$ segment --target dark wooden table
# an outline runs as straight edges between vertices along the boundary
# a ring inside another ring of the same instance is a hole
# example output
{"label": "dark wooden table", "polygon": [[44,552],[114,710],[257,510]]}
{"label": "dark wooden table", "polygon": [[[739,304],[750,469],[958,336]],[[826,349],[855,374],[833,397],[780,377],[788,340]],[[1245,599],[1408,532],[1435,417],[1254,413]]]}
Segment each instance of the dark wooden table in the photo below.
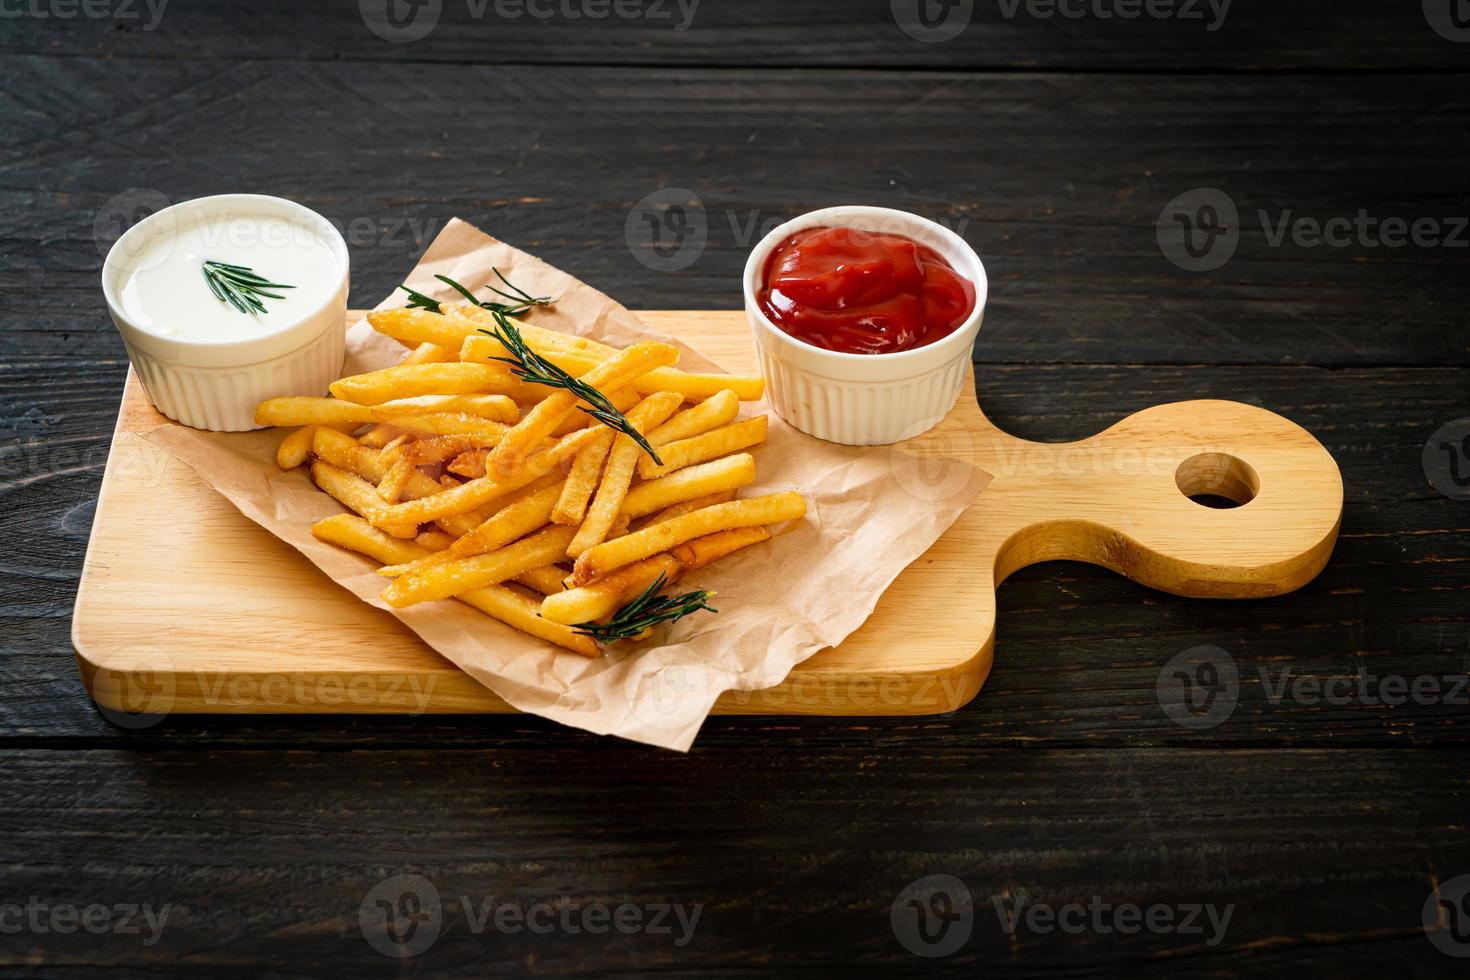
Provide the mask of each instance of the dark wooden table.
{"label": "dark wooden table", "polygon": [[[106,967],[192,976],[747,974],[813,975],[871,967],[898,974],[1259,973],[1306,969],[1348,974],[1462,975],[1470,948],[1469,872],[1470,516],[1466,428],[1430,437],[1470,413],[1468,45],[1446,3],[1238,0],[1221,22],[1206,2],[1123,20],[1116,0],[1067,18],[1029,0],[975,3],[969,26],[933,18],[904,33],[886,1],[718,2],[611,7],[592,0],[431,4],[372,30],[354,3],[168,4],[160,17],[132,0],[29,0],[0,10],[0,380],[0,651],[0,968],[7,976],[86,977]],[[996,422],[1028,438],[1077,439],[1151,403],[1203,396],[1231,397],[1277,410],[1312,430],[1338,458],[1348,488],[1341,543],[1325,573],[1294,596],[1253,604],[1176,600],[1081,564],[1032,567],[1003,587],[995,670],[979,698],[950,716],[910,719],[713,719],[688,757],[594,737],[530,718],[173,718],[142,731],[115,728],[93,710],[72,663],[68,623],[127,361],[97,288],[102,254],[123,227],[165,202],[242,189],[293,197],[343,224],[353,247],[353,304],[377,302],[449,217],[460,216],[641,308],[736,308],[743,255],[762,227],[816,206],[859,201],[909,209],[955,225],[987,261],[993,289],[975,361],[980,400]],[[1157,696],[1171,657],[1195,646],[1219,647],[1238,671],[1238,704],[1201,729],[1171,722]],[[1212,270],[1191,271],[1165,257],[1155,226],[1173,199],[1213,187],[1238,210]],[[358,921],[403,875],[426,877],[443,900],[436,918],[426,903],[402,961],[381,954]],[[649,195],[663,191],[705,226],[707,244],[661,265],[636,233]],[[936,873],[962,881],[974,914],[919,933],[906,887]],[[550,935],[483,912],[553,906]],[[672,915],[652,928],[660,904],[700,914],[690,936]],[[1310,224],[1341,217],[1329,242],[1312,243]],[[626,904],[642,918],[635,929],[605,925]]]}

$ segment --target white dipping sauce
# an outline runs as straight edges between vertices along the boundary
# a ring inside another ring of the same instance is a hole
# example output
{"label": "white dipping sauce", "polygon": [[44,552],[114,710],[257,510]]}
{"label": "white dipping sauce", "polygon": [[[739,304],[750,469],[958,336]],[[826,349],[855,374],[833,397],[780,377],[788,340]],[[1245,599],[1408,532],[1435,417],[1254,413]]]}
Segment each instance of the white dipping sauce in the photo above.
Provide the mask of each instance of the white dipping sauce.
{"label": "white dipping sauce", "polygon": [[[332,248],[308,226],[275,216],[244,214],[194,218],[176,228],[163,227],[130,257],[118,297],[123,310],[139,327],[161,336],[203,343],[236,341],[271,334],[297,323],[319,309],[340,287],[343,271]],[[243,313],[214,294],[202,271],[205,260],[245,266],[268,281],[294,287],[289,289],[264,289],[283,298],[258,297],[266,312]]]}

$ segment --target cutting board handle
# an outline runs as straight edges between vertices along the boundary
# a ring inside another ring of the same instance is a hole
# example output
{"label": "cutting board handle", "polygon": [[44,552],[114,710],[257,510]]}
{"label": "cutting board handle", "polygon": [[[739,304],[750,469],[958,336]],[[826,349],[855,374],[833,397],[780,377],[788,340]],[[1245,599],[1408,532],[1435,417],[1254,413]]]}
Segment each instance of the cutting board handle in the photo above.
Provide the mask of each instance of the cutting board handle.
{"label": "cutting board handle", "polygon": [[[1070,558],[1102,565],[1149,586],[1183,596],[1253,599],[1292,591],[1313,578],[1325,564],[1335,542],[1342,512],[1343,488],[1340,472],[1329,452],[1306,430],[1271,411],[1231,401],[1198,400],[1165,404],[1140,411],[1095,436],[1073,443],[1049,444],[1019,440],[990,424],[975,435],[973,459],[995,478],[974,506],[995,538],[995,580],[998,584],[1016,569],[1041,561]],[[1191,498],[1202,495],[1224,498],[1237,506],[1213,508]]]}

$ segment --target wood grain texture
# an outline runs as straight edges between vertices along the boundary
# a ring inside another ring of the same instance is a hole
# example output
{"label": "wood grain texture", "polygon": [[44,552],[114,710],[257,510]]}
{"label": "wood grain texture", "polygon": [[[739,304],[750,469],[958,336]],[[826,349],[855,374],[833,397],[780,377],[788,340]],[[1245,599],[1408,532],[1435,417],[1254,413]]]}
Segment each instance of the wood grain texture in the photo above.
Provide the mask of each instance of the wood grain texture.
{"label": "wood grain texture", "polygon": [[[1018,440],[989,423],[967,392],[939,426],[887,452],[891,477],[920,507],[975,490],[976,484],[931,473],[925,460],[960,457],[993,478],[977,502],[890,586],[865,624],[844,642],[799,665],[782,684],[765,691],[727,693],[715,706],[721,714],[946,714],[971,700],[990,671],[995,642],[995,588],[1013,572],[1041,561],[1085,560],[1180,596],[1259,599],[1291,592],[1318,575],[1336,542],[1343,500],[1341,477],[1333,459],[1309,433],[1277,415],[1233,401],[1202,400],[1151,407],[1090,438],[1062,445]],[[350,597],[202,484],[186,466],[140,438],[163,422],[130,375],[73,616],[73,638],[84,683],[101,706],[128,714],[326,712],[454,713],[510,710],[505,703],[436,655],[393,618]],[[644,312],[650,328],[673,335],[736,374],[756,370],[744,313]],[[1238,507],[1210,510],[1185,494],[1229,496]]]}

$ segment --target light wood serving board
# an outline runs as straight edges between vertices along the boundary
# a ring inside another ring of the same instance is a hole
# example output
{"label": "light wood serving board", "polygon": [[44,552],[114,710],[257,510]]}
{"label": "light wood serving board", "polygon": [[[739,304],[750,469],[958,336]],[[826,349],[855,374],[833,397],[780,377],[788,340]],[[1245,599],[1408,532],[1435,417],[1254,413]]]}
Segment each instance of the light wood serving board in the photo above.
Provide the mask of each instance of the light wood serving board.
{"label": "light wood serving board", "polygon": [[[990,671],[995,638],[996,586],[1018,568],[1055,558],[1092,562],[1169,593],[1212,598],[1262,598],[1292,591],[1312,579],[1327,562],[1338,533],[1344,491],[1335,461],[1307,431],[1270,411],[1228,401],[1189,401],[1143,410],[1090,439],[1059,445],[1018,440],[994,427],[978,408],[971,383],[941,425],[904,446],[915,455],[967,457],[994,478],[978,500],[936,544],[893,583],[866,624],[842,644],[801,663],[779,687],[722,697],[716,713],[874,715],[932,714],[953,710],[976,695]],[[161,420],[129,373],[75,606],[73,639],[84,683],[108,713],[479,713],[515,710],[427,647],[406,627],[332,583],[303,557],[240,514],[175,458],[138,437]],[[741,312],[648,312],[640,314],[652,327],[673,334],[733,372],[756,372],[749,332]],[[1186,492],[1250,500],[1234,509],[1212,509],[1190,499]],[[895,478],[925,479],[921,465]]]}

